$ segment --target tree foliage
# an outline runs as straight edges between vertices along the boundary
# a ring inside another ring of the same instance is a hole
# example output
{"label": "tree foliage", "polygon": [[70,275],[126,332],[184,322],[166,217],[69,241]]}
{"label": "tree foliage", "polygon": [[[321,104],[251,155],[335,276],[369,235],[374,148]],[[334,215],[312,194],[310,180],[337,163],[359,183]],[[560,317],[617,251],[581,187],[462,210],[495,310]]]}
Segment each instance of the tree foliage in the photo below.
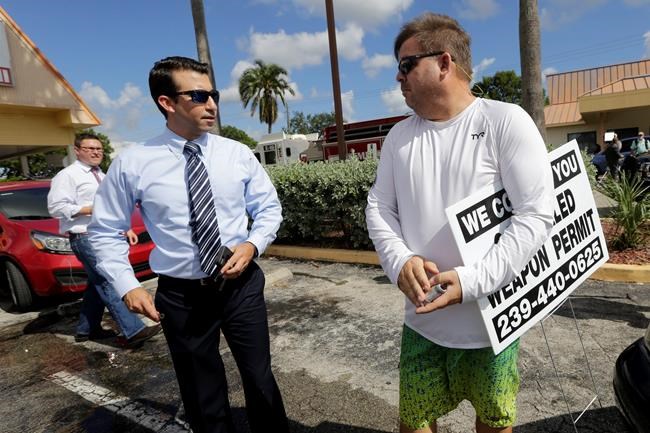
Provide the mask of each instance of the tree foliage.
{"label": "tree foliage", "polygon": [[240,129],[230,125],[223,125],[221,129],[221,136],[232,139],[240,142],[247,145],[251,149],[255,149],[258,143],[245,132]]}
{"label": "tree foliage", "polygon": [[[36,153],[27,156],[30,178],[51,178],[61,169],[60,165],[51,163],[52,159],[60,160],[66,157],[68,151],[64,148],[60,148],[52,151]],[[19,158],[8,159],[0,162],[0,175],[7,179],[24,179],[21,164]],[[98,133],[91,128],[77,132],[78,134],[85,133],[90,133],[98,136],[104,149],[104,158],[100,166],[104,172],[107,170],[111,162],[110,155],[114,150],[110,144],[110,139],[102,133]]]}
{"label": "tree foliage", "polygon": [[244,108],[251,104],[251,116],[255,115],[256,109],[259,113],[260,122],[268,124],[268,133],[271,133],[272,124],[277,120],[278,114],[278,107],[277,98],[286,108],[285,91],[294,96],[295,93],[286,79],[287,71],[283,68],[275,64],[267,64],[260,60],[255,60],[255,66],[245,70],[239,81],[239,92]]}
{"label": "tree foliage", "polygon": [[289,124],[289,128],[283,128],[284,132],[291,134],[306,134],[318,132],[320,134],[326,126],[334,125],[336,121],[334,112],[326,113],[309,114],[305,115],[303,112],[297,111],[292,114]]}
{"label": "tree foliage", "polygon": [[508,71],[502,71],[496,72],[494,76],[485,76],[480,83],[476,83],[472,89],[473,93],[485,98],[512,103],[520,105],[522,98],[522,86],[521,77],[516,74],[513,70]]}

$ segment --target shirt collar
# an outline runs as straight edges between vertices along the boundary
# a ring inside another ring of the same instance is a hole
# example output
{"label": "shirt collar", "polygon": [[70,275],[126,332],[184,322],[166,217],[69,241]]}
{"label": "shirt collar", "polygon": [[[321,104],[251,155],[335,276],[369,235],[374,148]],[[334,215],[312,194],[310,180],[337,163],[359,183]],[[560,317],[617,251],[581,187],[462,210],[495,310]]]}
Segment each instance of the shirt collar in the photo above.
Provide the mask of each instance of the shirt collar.
{"label": "shirt collar", "polygon": [[[166,128],[163,138],[171,152],[179,159],[183,156],[183,151],[184,147],[188,140],[178,135],[172,131],[168,128]],[[208,140],[208,133],[205,133],[191,141],[199,145],[200,148],[203,155],[207,154],[206,153]]]}
{"label": "shirt collar", "polygon": [[[91,170],[93,166],[91,166],[78,159],[76,161],[75,159],[75,164],[77,164],[84,172],[89,173]],[[100,170],[101,172],[101,167]]]}

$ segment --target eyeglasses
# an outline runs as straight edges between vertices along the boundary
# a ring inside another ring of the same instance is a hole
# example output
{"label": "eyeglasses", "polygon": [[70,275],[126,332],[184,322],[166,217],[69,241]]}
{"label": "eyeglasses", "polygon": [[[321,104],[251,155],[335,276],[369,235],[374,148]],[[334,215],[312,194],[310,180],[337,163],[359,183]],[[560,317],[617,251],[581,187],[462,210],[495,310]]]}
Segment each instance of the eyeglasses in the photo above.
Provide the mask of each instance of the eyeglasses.
{"label": "eyeglasses", "polygon": [[417,66],[417,60],[426,57],[431,57],[440,55],[445,53],[445,51],[436,51],[434,52],[426,53],[408,56],[404,57],[399,61],[398,66],[398,70],[402,75],[406,76],[411,70]]}
{"label": "eyeglasses", "polygon": [[215,104],[218,104],[220,95],[218,90],[206,91],[208,90],[188,90],[186,91],[175,92],[174,96],[182,95],[186,95],[190,96],[192,103],[203,104],[207,102],[210,96],[214,100]]}
{"label": "eyeglasses", "polygon": [[99,147],[89,147],[79,146],[78,148],[84,151],[89,152],[103,152],[103,148]]}

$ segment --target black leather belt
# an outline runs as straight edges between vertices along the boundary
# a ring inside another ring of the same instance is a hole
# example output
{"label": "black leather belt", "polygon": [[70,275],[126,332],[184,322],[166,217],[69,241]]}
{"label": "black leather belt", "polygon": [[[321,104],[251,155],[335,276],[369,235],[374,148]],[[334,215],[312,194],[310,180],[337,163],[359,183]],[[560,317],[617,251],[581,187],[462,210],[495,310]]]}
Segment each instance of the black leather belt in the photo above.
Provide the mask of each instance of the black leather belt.
{"label": "black leather belt", "polygon": [[192,288],[195,287],[199,288],[214,289],[218,291],[222,291],[228,281],[222,277],[209,277],[198,279],[188,279],[178,278],[160,274],[159,277],[159,282],[176,286],[180,286]]}

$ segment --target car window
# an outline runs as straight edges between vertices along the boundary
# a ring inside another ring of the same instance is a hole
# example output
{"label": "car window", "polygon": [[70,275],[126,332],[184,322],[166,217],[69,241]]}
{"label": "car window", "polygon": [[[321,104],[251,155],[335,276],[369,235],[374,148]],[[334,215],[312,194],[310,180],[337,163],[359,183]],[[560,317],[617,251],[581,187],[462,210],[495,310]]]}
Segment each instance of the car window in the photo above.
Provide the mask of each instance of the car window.
{"label": "car window", "polygon": [[12,191],[0,192],[0,210],[7,218],[19,220],[42,219],[50,219],[51,217],[48,212],[47,207],[47,195],[50,188],[42,188],[23,189]]}

